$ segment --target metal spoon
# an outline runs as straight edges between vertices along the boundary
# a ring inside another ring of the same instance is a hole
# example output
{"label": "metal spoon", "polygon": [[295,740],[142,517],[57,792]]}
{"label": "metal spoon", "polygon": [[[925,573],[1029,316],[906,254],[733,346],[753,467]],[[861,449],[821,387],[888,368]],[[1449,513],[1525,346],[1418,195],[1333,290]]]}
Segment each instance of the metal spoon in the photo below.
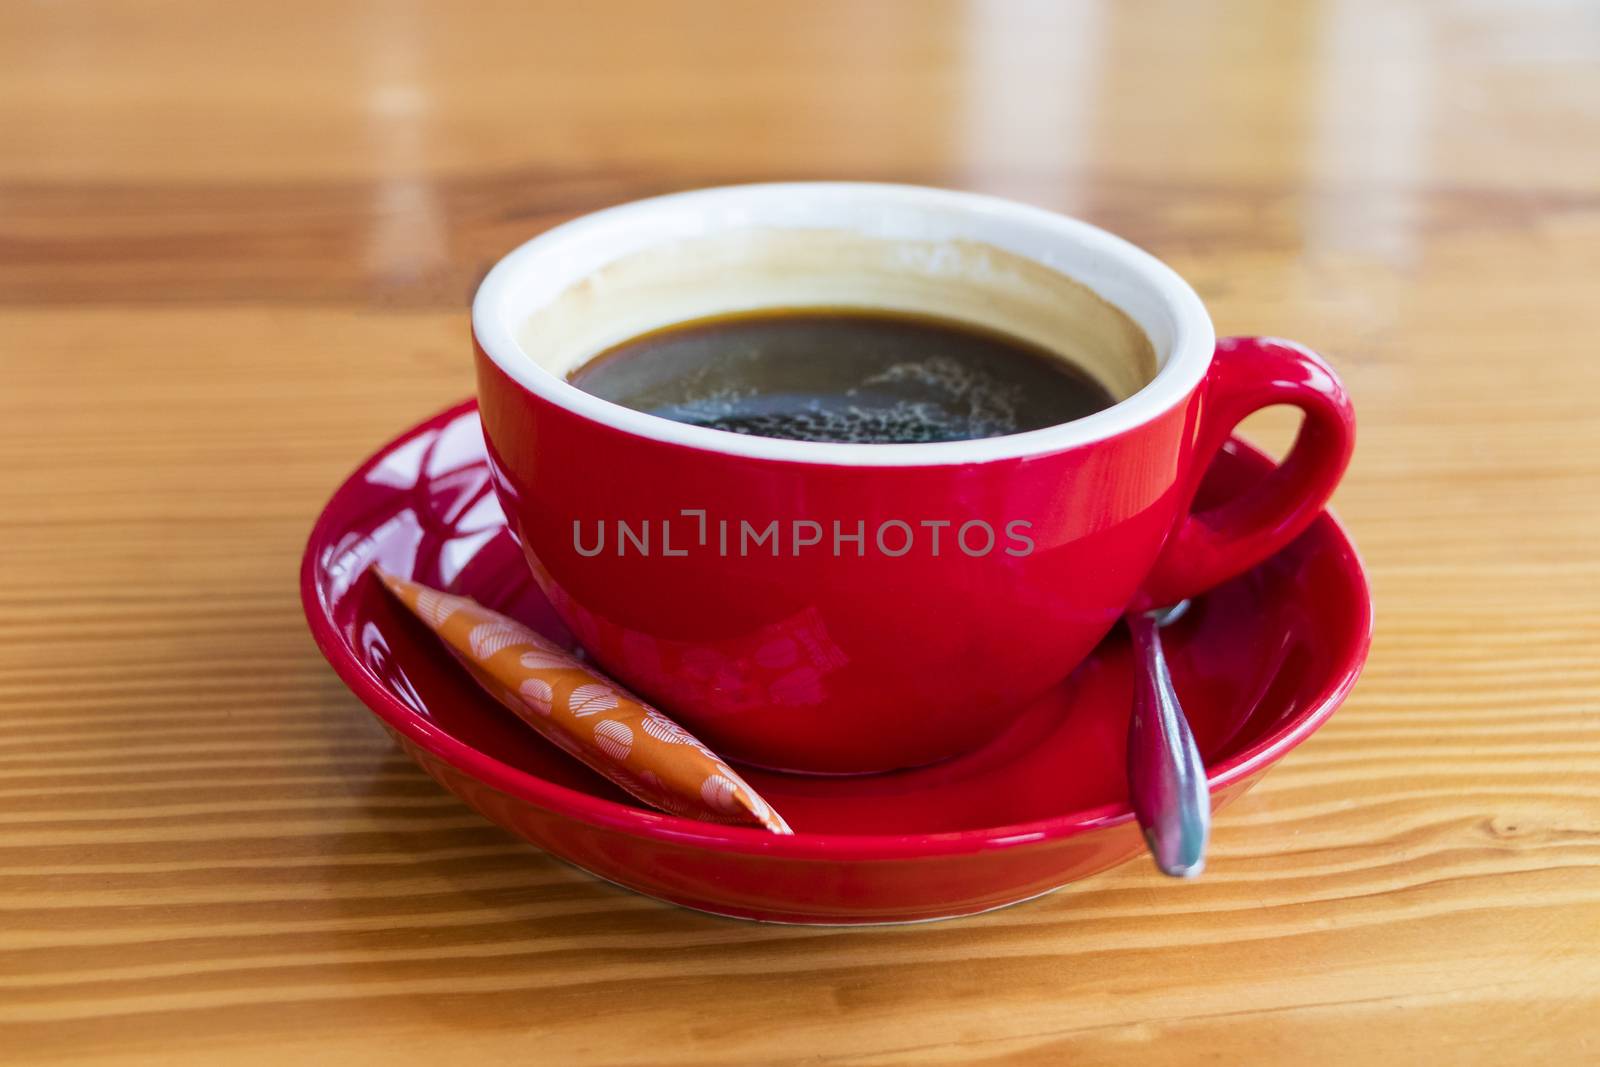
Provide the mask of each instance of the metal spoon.
{"label": "metal spoon", "polygon": [[1210,825],[1210,798],[1204,764],[1177,697],[1162,648],[1158,629],[1176,620],[1189,608],[1187,599],[1169,608],[1127,615],[1126,621],[1133,640],[1136,663],[1135,689],[1128,741],[1127,764],[1132,805],[1150,852],[1161,872],[1174,877],[1191,878],[1202,873]]}

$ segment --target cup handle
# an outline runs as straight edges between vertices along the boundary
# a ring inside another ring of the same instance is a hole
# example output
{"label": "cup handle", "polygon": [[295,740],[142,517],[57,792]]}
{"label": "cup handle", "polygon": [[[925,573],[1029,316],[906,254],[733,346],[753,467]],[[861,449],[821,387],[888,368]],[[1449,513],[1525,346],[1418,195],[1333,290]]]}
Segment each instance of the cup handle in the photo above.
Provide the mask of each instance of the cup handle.
{"label": "cup handle", "polygon": [[[1348,464],[1354,444],[1354,413],[1342,382],[1319,356],[1302,345],[1276,338],[1235,337],[1221,339],[1204,383],[1194,448],[1184,487],[1185,514],[1172,532],[1135,605],[1147,609],[1171,604],[1211,588],[1264,561],[1299,535],[1320,513]],[[1188,511],[1206,470],[1240,421],[1257,410],[1282,403],[1300,408],[1305,417],[1292,449],[1283,462],[1258,484],[1216,507],[1200,512]]]}

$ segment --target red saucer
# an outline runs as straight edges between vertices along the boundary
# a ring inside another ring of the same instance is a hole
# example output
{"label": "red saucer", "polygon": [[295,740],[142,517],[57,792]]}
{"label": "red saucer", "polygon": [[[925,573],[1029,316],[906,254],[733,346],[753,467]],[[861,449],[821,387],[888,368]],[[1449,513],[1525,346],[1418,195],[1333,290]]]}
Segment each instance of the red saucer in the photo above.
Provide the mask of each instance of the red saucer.
{"label": "red saucer", "polygon": [[[338,489],[313,529],[302,566],[302,601],[316,641],[342,678],[426,771],[494,823],[595,875],[655,897],[718,914],[775,921],[835,924],[906,921],[970,914],[1020,901],[1113,866],[1143,851],[1126,799],[1124,752],[1131,684],[1128,648],[1120,630],[1067,680],[985,748],[934,767],[869,777],[811,778],[743,771],[797,831],[793,837],[707,824],[647,810],[537,736],[482,692],[422,628],[365,573],[369,564],[468,596],[570,643],[509,538],[490,486],[475,404],[468,402],[439,414],[383,448]],[[1233,800],[1330,716],[1354,684],[1368,650],[1372,614],[1362,564],[1337,522],[1327,514],[1275,559],[1204,597],[1164,634],[1171,670],[1208,767],[1215,806]],[[1259,476],[1269,461],[1235,441],[1210,474],[1206,492],[1215,500]]]}

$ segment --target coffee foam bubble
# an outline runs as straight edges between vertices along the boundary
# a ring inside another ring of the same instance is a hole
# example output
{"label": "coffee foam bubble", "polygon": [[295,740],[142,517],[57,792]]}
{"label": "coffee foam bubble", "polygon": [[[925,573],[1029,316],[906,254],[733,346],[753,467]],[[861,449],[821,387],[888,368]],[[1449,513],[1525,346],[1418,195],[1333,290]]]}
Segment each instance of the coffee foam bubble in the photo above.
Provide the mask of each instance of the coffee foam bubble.
{"label": "coffee foam bubble", "polygon": [[[999,436],[1019,431],[1020,388],[953,359],[936,357],[894,363],[848,391],[840,401],[826,402],[813,397],[756,394],[749,390],[720,389],[654,413],[695,425],[758,436],[845,443],[928,443]],[[894,385],[896,394],[904,394],[908,386],[924,395],[917,397],[874,395],[873,385]]]}

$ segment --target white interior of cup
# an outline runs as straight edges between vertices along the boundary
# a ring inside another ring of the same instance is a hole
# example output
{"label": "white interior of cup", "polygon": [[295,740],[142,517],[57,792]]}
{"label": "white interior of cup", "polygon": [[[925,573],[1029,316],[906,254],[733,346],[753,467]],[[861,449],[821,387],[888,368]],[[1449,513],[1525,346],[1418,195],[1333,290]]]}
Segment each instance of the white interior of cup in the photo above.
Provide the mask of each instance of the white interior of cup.
{"label": "white interior of cup", "polygon": [[[1053,451],[1110,436],[1150,419],[1182,400],[1205,373],[1215,343],[1211,323],[1194,291],[1160,261],[1102,230],[1040,209],[974,194],[904,186],[852,183],[789,183],[709,189],[625,204],[559,226],[513,251],[484,279],[473,308],[473,328],[487,355],[515,381],[555,403],[628,432],[705,449],[772,459],[859,465],[966,463]],[[674,422],[602,400],[566,383],[568,372],[615,344],[670,323],[763,308],[870,308],[934,315],[999,330],[1058,353],[1097,377],[1120,402],[1098,413],[1056,426],[1002,437],[928,444],[846,444],[753,437]]]}

